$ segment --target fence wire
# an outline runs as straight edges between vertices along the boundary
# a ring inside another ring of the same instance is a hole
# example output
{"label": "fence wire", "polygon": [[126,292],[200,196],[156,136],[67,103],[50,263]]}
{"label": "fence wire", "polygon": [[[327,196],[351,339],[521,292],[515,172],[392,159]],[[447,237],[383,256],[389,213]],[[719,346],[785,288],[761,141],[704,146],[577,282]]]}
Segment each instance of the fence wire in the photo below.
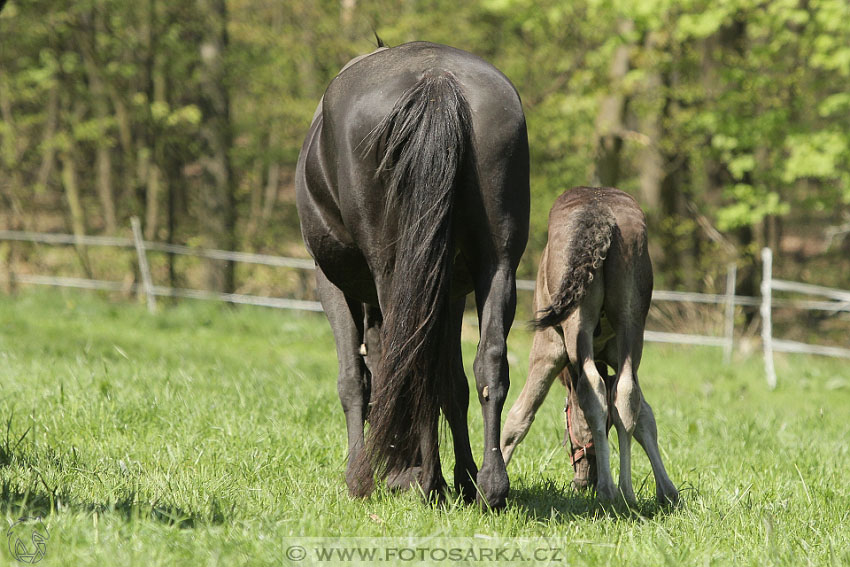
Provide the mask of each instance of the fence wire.
{"label": "fence wire", "polygon": [[[198,289],[184,289],[153,285],[147,270],[147,252],[154,252],[302,270],[315,270],[314,262],[308,259],[212,249],[143,240],[140,230],[134,221],[134,238],[74,235],[0,230],[0,240],[60,245],[117,247],[135,249],[143,278],[143,284],[68,277],[8,273],[7,280],[17,283],[131,293],[145,293],[150,310],[155,310],[155,296],[211,300],[273,308],[302,310],[317,312],[323,309],[319,302],[300,299],[217,292]],[[730,360],[734,338],[734,306],[759,307],[762,319],[762,339],[768,383],[772,388],[777,383],[772,359],[774,351],[850,358],[850,349],[802,343],[772,338],[771,310],[777,306],[829,312],[850,312],[850,291],[842,290],[772,278],[772,253],[765,248],[763,259],[762,297],[735,296],[735,266],[730,264],[726,285],[727,294],[714,294],[661,290],[653,290],[653,301],[725,305],[724,336],[645,331],[645,340],[654,342],[723,347],[725,361]],[[827,300],[790,299],[773,298],[772,290],[818,296]],[[517,290],[534,292],[535,282],[530,280],[516,280]]]}

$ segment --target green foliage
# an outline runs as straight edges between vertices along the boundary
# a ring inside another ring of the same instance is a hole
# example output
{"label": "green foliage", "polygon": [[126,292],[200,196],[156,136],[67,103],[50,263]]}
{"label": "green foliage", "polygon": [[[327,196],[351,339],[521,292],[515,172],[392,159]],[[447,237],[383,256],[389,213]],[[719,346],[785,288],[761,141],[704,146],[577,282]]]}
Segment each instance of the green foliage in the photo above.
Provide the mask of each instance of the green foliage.
{"label": "green foliage", "polygon": [[745,226],[749,226],[762,220],[769,215],[782,215],[788,213],[790,208],[788,204],[780,202],[780,195],[775,192],[764,192],[757,188],[741,182],[728,188],[726,192],[726,198],[732,203],[717,210],[717,225],[720,230],[728,231]]}
{"label": "green foliage", "polygon": [[[844,0],[719,0],[599,0],[542,4],[533,0],[478,0],[460,4],[439,0],[352,2],[347,13],[339,0],[276,2],[228,0],[225,87],[229,95],[231,147],[240,248],[268,247],[291,250],[298,242],[291,188],[295,161],[308,125],[325,86],[350,58],[374,49],[373,28],[390,46],[417,39],[453,44],[483,56],[497,66],[517,85],[527,114],[532,162],[532,206],[530,259],[521,269],[529,277],[545,240],[546,214],[555,197],[569,187],[593,182],[599,175],[599,115],[606,96],[624,99],[622,122],[613,134],[620,138],[618,185],[636,195],[650,214],[652,237],[663,243],[679,237],[667,229],[684,216],[710,223],[729,241],[743,249],[768,244],[770,220],[782,216],[790,227],[816,212],[818,225],[840,225],[849,211],[850,180],[850,5]],[[99,0],[47,2],[12,2],[0,16],[0,176],[10,182],[5,209],[27,211],[32,219],[65,206],[54,152],[72,148],[90,227],[101,226],[94,152],[109,147],[120,224],[157,204],[147,201],[144,156],[165,173],[168,183],[157,199],[175,204],[177,240],[188,241],[203,224],[196,201],[205,195],[196,172],[204,161],[199,133],[208,119],[201,103],[200,44],[208,17],[201,4]],[[624,76],[612,76],[611,62],[620,48],[629,52]],[[653,190],[645,166],[656,152],[662,178]],[[30,202],[27,192],[45,176],[44,201]],[[659,271],[683,269],[676,260],[659,256]],[[705,244],[706,235],[693,223],[690,238]],[[682,246],[686,254],[709,249],[697,242]],[[51,127],[51,104],[56,104],[56,125]],[[105,103],[106,119],[94,109]],[[94,88],[98,76],[104,93]]]}
{"label": "green foliage", "polygon": [[811,135],[789,136],[786,141],[789,156],[786,162],[782,177],[783,181],[789,183],[802,178],[818,178],[829,180],[836,178],[842,171],[847,171],[846,157],[848,149],[848,139],[843,133],[834,131],[822,131]]}

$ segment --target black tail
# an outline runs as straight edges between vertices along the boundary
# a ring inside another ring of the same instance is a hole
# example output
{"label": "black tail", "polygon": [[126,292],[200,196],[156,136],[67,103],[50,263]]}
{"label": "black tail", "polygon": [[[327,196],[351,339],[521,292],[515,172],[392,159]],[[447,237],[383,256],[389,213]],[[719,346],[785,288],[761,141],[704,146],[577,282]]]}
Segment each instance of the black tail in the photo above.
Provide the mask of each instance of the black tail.
{"label": "black tail", "polygon": [[578,306],[586,294],[597,270],[604,261],[610,246],[616,221],[608,206],[600,203],[594,203],[581,209],[569,247],[569,258],[567,268],[558,290],[552,299],[552,304],[541,311],[541,315],[534,321],[534,326],[538,329],[557,326],[567,318]]}
{"label": "black tail", "polygon": [[471,140],[471,110],[455,77],[444,71],[435,70],[427,73],[399,98],[390,114],[378,126],[368,141],[370,149],[378,152],[378,170],[387,191],[387,208],[398,214],[398,234],[389,303],[385,308],[382,336],[383,354],[374,383],[370,411],[370,431],[364,456],[381,476],[413,465],[418,461],[421,437],[432,436],[432,455],[421,455],[422,459],[437,458],[437,428],[441,399],[450,373],[446,363],[450,349],[445,344],[449,329],[449,297],[454,248],[452,230],[452,214],[456,186],[463,166],[465,152]]}

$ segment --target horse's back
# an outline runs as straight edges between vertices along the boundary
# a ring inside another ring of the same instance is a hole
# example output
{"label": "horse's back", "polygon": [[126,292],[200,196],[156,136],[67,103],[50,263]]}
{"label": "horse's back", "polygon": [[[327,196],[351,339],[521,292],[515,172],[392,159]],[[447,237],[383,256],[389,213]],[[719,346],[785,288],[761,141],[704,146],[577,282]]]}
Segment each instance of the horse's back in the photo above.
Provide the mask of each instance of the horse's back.
{"label": "horse's back", "polygon": [[388,113],[400,95],[422,77],[424,73],[432,71],[446,71],[454,75],[461,86],[473,113],[499,110],[508,121],[522,118],[522,111],[519,95],[509,79],[494,66],[478,56],[456,48],[427,42],[413,42],[377,51],[348,66],[330,83],[324,98],[325,119],[335,120],[337,115],[349,118],[348,109],[355,109],[358,117],[378,123]]}
{"label": "horse's back", "polygon": [[[373,276],[386,262],[387,244],[393,242],[400,227],[393,226],[395,215],[386,209],[386,186],[377,175],[383,140],[376,140],[377,147],[369,147],[372,136],[404,94],[426,75],[450,74],[459,86],[471,116],[470,151],[464,152],[474,163],[463,166],[456,201],[457,244],[473,258],[503,257],[516,264],[524,249],[528,230],[528,149],[524,115],[519,95],[510,80],[490,63],[461,49],[425,42],[415,42],[377,51],[347,65],[327,88],[299,160],[302,166],[297,178],[303,233],[309,249],[320,265],[325,264],[330,278],[339,284],[344,280],[335,273],[342,262],[365,285],[366,264]],[[497,242],[502,250],[479,250],[482,245]],[[375,297],[371,292],[354,294],[370,301]]]}

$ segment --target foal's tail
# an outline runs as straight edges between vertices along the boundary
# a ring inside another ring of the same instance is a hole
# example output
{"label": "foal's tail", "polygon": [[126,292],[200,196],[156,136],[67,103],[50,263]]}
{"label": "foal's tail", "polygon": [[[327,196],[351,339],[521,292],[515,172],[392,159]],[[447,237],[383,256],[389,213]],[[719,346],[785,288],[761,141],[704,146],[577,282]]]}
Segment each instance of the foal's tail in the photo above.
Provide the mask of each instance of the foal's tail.
{"label": "foal's tail", "polygon": [[387,194],[386,209],[398,213],[398,233],[389,302],[385,305],[382,332],[383,355],[373,385],[367,450],[361,453],[382,477],[418,463],[422,438],[432,440],[423,459],[439,458],[437,447],[437,428],[441,399],[445,399],[450,373],[447,365],[450,349],[446,343],[449,332],[449,298],[454,249],[452,219],[456,185],[463,174],[464,157],[471,140],[471,110],[455,77],[446,71],[432,70],[401,95],[391,112],[377,127],[368,142],[370,150],[378,153],[378,175],[383,179]]}
{"label": "foal's tail", "polygon": [[584,298],[597,271],[604,261],[610,247],[616,221],[609,207],[601,203],[593,203],[589,206],[584,206],[579,214],[569,246],[569,257],[567,267],[559,288],[552,298],[552,304],[542,310],[540,315],[534,322],[534,326],[538,329],[557,326],[565,320],[578,306]]}

